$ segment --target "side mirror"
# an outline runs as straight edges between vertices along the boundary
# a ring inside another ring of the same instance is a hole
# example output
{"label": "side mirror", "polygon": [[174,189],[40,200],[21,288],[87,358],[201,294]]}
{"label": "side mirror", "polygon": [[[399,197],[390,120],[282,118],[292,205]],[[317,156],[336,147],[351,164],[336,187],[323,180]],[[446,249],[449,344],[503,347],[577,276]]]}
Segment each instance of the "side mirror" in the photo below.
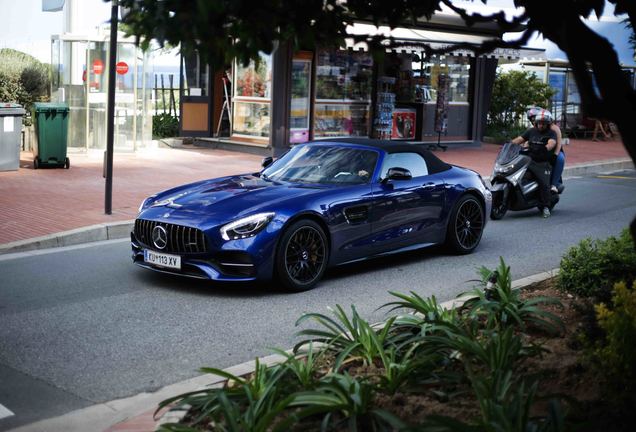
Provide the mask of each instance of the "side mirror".
{"label": "side mirror", "polygon": [[269,156],[262,159],[262,161],[261,165],[264,169],[273,163],[273,157]]}
{"label": "side mirror", "polygon": [[412,179],[412,175],[410,171],[406,169],[398,167],[393,167],[388,170],[386,178],[383,181],[385,182],[389,180],[408,180]]}

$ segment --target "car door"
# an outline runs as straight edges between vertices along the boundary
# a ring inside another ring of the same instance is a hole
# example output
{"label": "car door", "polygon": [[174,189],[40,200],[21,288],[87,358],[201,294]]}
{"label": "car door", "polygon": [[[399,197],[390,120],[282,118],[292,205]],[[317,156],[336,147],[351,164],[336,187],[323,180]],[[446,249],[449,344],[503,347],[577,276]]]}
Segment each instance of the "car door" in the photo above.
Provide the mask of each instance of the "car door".
{"label": "car door", "polygon": [[433,243],[438,241],[443,209],[445,190],[444,180],[440,174],[429,174],[425,160],[420,154],[413,152],[387,153],[382,163],[380,179],[386,179],[389,168],[402,168],[410,171],[412,178],[407,180],[385,180],[374,184],[373,197],[373,202],[371,210],[371,223],[372,237],[376,253],[384,252],[417,244]]}

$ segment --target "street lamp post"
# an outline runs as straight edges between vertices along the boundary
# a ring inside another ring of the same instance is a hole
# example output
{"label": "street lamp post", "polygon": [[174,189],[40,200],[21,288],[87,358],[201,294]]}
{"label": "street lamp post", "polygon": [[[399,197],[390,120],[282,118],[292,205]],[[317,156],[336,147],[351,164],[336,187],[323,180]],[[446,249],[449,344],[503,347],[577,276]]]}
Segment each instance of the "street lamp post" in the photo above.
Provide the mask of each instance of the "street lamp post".
{"label": "street lamp post", "polygon": [[106,174],[105,191],[105,213],[109,215],[112,214],[112,193],[113,171],[114,132],[115,93],[116,81],[117,34],[118,20],[118,4],[117,0],[112,0],[110,36],[109,57],[108,85],[107,122],[106,165],[105,170]]}

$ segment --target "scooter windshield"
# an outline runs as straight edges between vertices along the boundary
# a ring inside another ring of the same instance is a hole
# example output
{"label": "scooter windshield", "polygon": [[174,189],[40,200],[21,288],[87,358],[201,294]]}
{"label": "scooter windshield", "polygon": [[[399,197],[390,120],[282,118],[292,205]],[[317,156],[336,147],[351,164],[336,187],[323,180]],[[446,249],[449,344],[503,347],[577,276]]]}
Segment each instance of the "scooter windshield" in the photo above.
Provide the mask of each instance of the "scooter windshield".
{"label": "scooter windshield", "polygon": [[521,147],[510,142],[506,142],[502,147],[497,157],[496,162],[501,165],[509,164],[512,160],[520,154]]}

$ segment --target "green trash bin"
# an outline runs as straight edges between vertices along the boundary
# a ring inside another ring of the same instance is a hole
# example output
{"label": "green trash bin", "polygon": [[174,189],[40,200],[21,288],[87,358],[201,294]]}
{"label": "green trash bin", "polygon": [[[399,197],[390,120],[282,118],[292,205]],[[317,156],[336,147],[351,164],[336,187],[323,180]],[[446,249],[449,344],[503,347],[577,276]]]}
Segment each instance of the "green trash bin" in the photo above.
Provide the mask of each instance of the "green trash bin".
{"label": "green trash bin", "polygon": [[70,161],[67,155],[67,146],[68,126],[69,108],[66,104],[60,103],[35,103],[34,112],[36,139],[36,144],[34,148],[34,169],[45,166],[52,166],[70,168]]}

